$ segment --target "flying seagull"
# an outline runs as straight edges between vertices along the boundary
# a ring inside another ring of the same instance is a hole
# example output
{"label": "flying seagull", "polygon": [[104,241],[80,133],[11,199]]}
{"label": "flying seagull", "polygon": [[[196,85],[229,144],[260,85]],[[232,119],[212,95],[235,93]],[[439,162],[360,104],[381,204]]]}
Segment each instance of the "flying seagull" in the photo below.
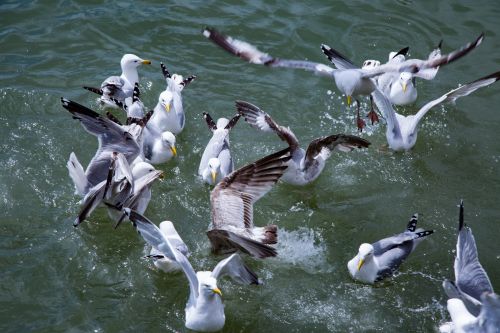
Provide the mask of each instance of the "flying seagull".
{"label": "flying seagull", "polygon": [[358,254],[348,262],[347,267],[352,278],[361,282],[371,284],[392,275],[395,270],[397,270],[404,260],[414,251],[416,247],[424,238],[433,233],[433,230],[416,229],[419,214],[414,214],[411,218],[405,231],[401,233],[378,241],[372,244],[364,243],[360,245]]}
{"label": "flying seagull", "polygon": [[291,152],[291,158],[288,163],[288,167],[280,180],[295,185],[305,185],[315,180],[321,173],[325,166],[326,161],[330,156],[333,150],[348,152],[356,148],[367,148],[370,144],[368,141],[356,136],[341,134],[320,137],[311,141],[306,151],[299,146],[299,142],[294,134],[289,128],[278,125],[269,115],[256,106],[250,103],[242,101],[236,101],[236,107],[239,114],[243,116],[250,126],[265,132],[273,132],[277,134],[279,138],[288,144]]}
{"label": "flying seagull", "polygon": [[[385,73],[394,72],[406,72],[416,73],[422,70],[434,68],[447,64],[465,55],[475,48],[482,42],[484,35],[482,34],[473,42],[466,45],[460,49],[434,59],[430,60],[409,59],[397,64],[386,64],[368,69],[362,69],[357,67],[350,61],[337,51],[325,44],[321,46],[322,51],[337,68],[333,68],[320,63],[300,60],[293,60],[276,58],[266,53],[260,51],[254,46],[246,42],[225,35],[212,28],[207,27],[202,32],[204,36],[230,53],[237,56],[250,63],[264,65],[271,67],[277,67],[298,68],[313,72],[318,75],[326,76],[334,79],[338,89],[347,96],[347,102],[350,106],[353,97],[360,95],[369,95],[376,89],[376,83],[371,79]],[[359,116],[359,101],[357,101],[357,124],[360,131],[365,126],[364,122]],[[374,112],[370,112],[371,119],[376,121]]]}

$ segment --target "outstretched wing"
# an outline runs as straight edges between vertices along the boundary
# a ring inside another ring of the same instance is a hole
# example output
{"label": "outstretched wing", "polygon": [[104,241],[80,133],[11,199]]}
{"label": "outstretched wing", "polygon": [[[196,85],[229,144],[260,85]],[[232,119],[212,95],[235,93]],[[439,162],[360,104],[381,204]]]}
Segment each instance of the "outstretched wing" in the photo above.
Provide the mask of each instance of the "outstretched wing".
{"label": "outstretched wing", "polygon": [[334,135],[326,136],[318,138],[312,141],[309,145],[306,152],[305,161],[305,169],[312,163],[321,152],[324,149],[331,151],[335,149],[340,151],[347,152],[351,151],[356,148],[365,148],[369,146],[370,142],[357,136],[342,134],[336,134]]}
{"label": "outstretched wing", "polygon": [[333,73],[334,69],[323,64],[314,62],[298,60],[292,60],[275,58],[266,53],[262,52],[252,45],[246,42],[225,35],[212,28],[207,27],[202,32],[204,36],[228,52],[241,58],[250,63],[264,65],[272,67],[298,68],[313,72],[318,75],[329,76]]}
{"label": "outstretched wing", "polygon": [[212,224],[214,229],[223,229],[227,226],[234,226],[238,228],[253,228],[253,204],[268,192],[283,174],[287,167],[286,162],[290,159],[289,148],[287,148],[258,160],[239,169],[224,178],[211,192]]}
{"label": "outstretched wing", "polygon": [[355,69],[360,68],[353,64],[353,62],[348,59],[338,51],[325,44],[321,44],[321,49],[325,55],[326,55],[330,62],[331,62],[339,69]]}
{"label": "outstretched wing", "polygon": [[238,254],[234,253],[229,257],[219,262],[213,270],[211,275],[217,280],[222,277],[228,276],[235,281],[244,284],[259,284],[258,276],[246,265]]}
{"label": "outstretched wing", "polygon": [[425,104],[415,115],[413,119],[413,125],[412,129],[415,130],[421,120],[430,109],[439,104],[447,102],[455,102],[458,98],[466,96],[472,93],[478,89],[489,85],[496,82],[500,79],[500,71],[499,71],[476,80],[459,87],[448,92],[440,97]]}
{"label": "outstretched wing", "polygon": [[289,146],[292,152],[299,148],[299,143],[293,132],[288,128],[279,125],[265,112],[256,106],[250,103],[243,101],[236,101],[236,106],[238,113],[244,117],[246,122],[250,124],[250,126],[265,132],[273,132],[277,134],[280,139],[286,142]]}

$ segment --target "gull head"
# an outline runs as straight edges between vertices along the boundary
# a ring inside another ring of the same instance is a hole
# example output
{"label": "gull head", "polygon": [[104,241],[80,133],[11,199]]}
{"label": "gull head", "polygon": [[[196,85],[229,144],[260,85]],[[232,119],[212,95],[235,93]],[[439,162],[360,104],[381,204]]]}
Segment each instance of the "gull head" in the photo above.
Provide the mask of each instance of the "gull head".
{"label": "gull head", "polygon": [[161,134],[161,139],[164,146],[168,147],[173,155],[174,156],[178,155],[177,154],[176,147],[175,148],[176,139],[174,135],[174,134],[169,131],[166,131]]}
{"label": "gull head", "polygon": [[183,76],[178,74],[174,74],[169,78],[167,80],[167,85],[169,89],[176,91],[182,91],[184,87],[183,83],[182,85],[183,80]]}
{"label": "gull head", "polygon": [[142,161],[135,164],[132,169],[132,175],[134,179],[137,179],[142,177],[151,172],[153,172],[157,170],[150,164]]}
{"label": "gull head", "polygon": [[220,161],[218,158],[211,158],[208,162],[208,166],[210,170],[211,178],[213,184],[217,183],[216,182],[217,177],[220,173],[221,162]]}
{"label": "gull head", "polygon": [[197,272],[197,276],[199,283],[199,294],[209,298],[215,297],[217,293],[222,298],[222,294],[220,290],[217,286],[217,280],[212,276],[212,272],[206,271],[200,271],[202,272]]}
{"label": "gull head", "polygon": [[139,66],[143,64],[151,64],[151,61],[147,60],[145,60],[133,54],[125,54],[122,58],[120,63],[121,65],[122,70],[124,71],[127,69],[137,68]]}
{"label": "gull head", "polygon": [[164,90],[159,96],[158,104],[167,112],[170,112],[173,102],[173,95],[171,91],[167,90]]}
{"label": "gull head", "polygon": [[374,249],[372,245],[367,243],[364,243],[360,245],[358,255],[359,259],[357,269],[358,267],[358,272],[359,271],[366,261],[372,260],[373,256]]}
{"label": "gull head", "polygon": [[402,88],[404,93],[406,92],[408,85],[411,85],[412,83],[413,74],[409,72],[401,72],[398,81]]}

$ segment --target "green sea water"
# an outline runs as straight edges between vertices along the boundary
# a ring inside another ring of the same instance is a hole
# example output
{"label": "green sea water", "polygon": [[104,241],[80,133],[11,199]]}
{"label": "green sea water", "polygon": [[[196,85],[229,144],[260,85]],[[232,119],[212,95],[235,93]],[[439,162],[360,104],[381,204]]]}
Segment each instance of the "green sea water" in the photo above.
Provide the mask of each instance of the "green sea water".
{"label": "green sea water", "polygon": [[[262,107],[280,124],[290,126],[304,147],[315,137],[337,133],[357,134],[353,115],[331,80],[294,69],[272,69],[245,63],[211,44],[201,33],[202,27],[213,26],[228,34],[254,43],[262,50],[281,58],[306,59],[328,64],[319,47],[322,42],[331,45],[360,65],[366,58],[384,61],[389,52],[409,45],[411,57],[424,58],[442,38],[444,52],[451,51],[485,32],[485,42],[468,56],[441,69],[433,82],[418,81],[419,96],[416,104],[399,109],[402,114],[415,113],[421,105],[460,85],[500,69],[500,8],[496,1],[309,1],[298,3],[283,1],[0,1],[0,332],[184,332],[184,309],[188,295],[188,283],[182,273],[169,275],[156,271],[150,261],[142,258],[150,250],[129,224],[114,231],[105,211],[98,211],[78,229],[72,226],[79,203],[65,163],[73,150],[85,166],[96,151],[97,143],[59,104],[62,95],[99,111],[95,96],[82,89],[82,85],[98,85],[107,76],[120,73],[119,60],[124,53],[134,53],[154,63],[140,68],[143,103],[152,109],[165,86],[158,63],[164,62],[172,72],[198,77],[183,93],[187,128],[177,137],[179,158],[158,167],[165,171],[165,179],[153,187],[153,198],[145,215],[157,223],[170,219],[192,251],[191,262],[196,270],[211,270],[221,258],[212,254],[205,232],[210,222],[209,189],[196,176],[201,154],[211,135],[201,116],[206,111],[216,118],[235,114],[234,100],[243,99]],[[441,281],[452,277],[459,199],[465,199],[466,221],[472,228],[478,245],[480,259],[495,288],[500,291],[500,170],[500,143],[498,129],[500,122],[500,85],[495,84],[458,101],[456,105],[438,106],[426,116],[413,151],[395,154],[385,148],[385,123],[373,125],[360,135],[373,143],[368,150],[333,154],[321,176],[312,184],[302,188],[280,183],[255,206],[255,225],[274,223],[280,227],[277,259],[257,260],[245,256],[245,261],[262,278],[263,286],[247,287],[225,280],[218,282],[224,296],[226,323],[223,332],[432,332],[449,319]],[[372,242],[403,230],[412,213],[419,212],[421,227],[436,230],[402,266],[395,277],[373,287],[351,281],[346,265],[362,242]],[[273,135],[261,135],[242,121],[231,132],[232,154],[238,167],[285,146]],[[363,114],[369,109],[363,100]]]}

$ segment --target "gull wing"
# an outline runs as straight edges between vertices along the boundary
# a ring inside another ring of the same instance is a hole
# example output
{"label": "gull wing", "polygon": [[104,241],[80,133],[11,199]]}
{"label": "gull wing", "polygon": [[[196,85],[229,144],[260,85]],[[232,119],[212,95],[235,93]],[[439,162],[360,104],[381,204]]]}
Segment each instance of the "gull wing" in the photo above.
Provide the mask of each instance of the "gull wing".
{"label": "gull wing", "polygon": [[305,168],[308,168],[309,165],[314,162],[318,154],[324,149],[331,151],[335,149],[340,151],[347,152],[351,151],[356,148],[367,148],[370,144],[370,142],[357,136],[352,135],[340,134],[336,134],[334,135],[326,136],[318,138],[312,141],[309,145],[306,152],[305,161]]}
{"label": "gull wing", "polygon": [[321,44],[321,49],[328,59],[331,62],[339,69],[343,70],[350,69],[359,69],[353,62],[343,55],[338,51],[325,44]]}
{"label": "gull wing", "polygon": [[295,68],[302,69],[313,72],[318,75],[327,76],[331,76],[334,70],[334,69],[321,63],[299,60],[294,60],[275,58],[266,53],[262,52],[252,45],[246,42],[225,35],[213,28],[207,27],[202,32],[204,36],[228,52],[250,63],[274,67]]}
{"label": "gull wing", "polygon": [[245,264],[239,255],[236,252],[229,257],[219,262],[215,267],[212,272],[212,276],[216,279],[226,276],[228,276],[235,281],[242,284],[259,284],[258,276]]}
{"label": "gull wing", "polygon": [[240,228],[253,228],[253,204],[268,192],[283,174],[287,167],[286,162],[291,158],[289,148],[288,148],[265,157],[253,163],[247,165],[233,172],[222,180],[211,192],[212,224],[214,229],[225,229],[226,226],[231,225]]}
{"label": "gull wing", "polygon": [[246,122],[250,124],[250,126],[265,132],[273,132],[277,134],[279,138],[287,143],[291,149],[292,153],[299,148],[299,143],[296,137],[292,131],[288,128],[279,125],[265,112],[256,106],[250,103],[243,101],[236,101],[236,106],[238,113],[244,117]]}
{"label": "gull wing", "polygon": [[130,209],[126,208],[124,210],[138,232],[148,244],[160,251],[164,256],[178,263],[184,272],[190,284],[190,295],[188,303],[188,306],[195,303],[198,296],[198,280],[195,272],[187,258],[174,246],[169,241],[155,224],[145,217]]}
{"label": "gull wing", "polygon": [[500,79],[500,71],[493,73],[466,84],[450,91],[436,99],[429,102],[424,105],[415,115],[413,119],[412,132],[415,130],[421,120],[431,108],[442,103],[449,102],[455,102],[458,98],[466,96],[472,93],[478,89],[489,85],[496,82]]}
{"label": "gull wing", "polygon": [[464,56],[481,44],[481,43],[484,38],[483,32],[478,38],[459,49],[444,55],[431,59],[424,60],[416,59],[409,59],[400,63],[388,63],[372,68],[366,69],[362,69],[363,77],[369,78],[377,76],[387,72],[404,72],[402,71],[410,72],[414,74],[423,69],[430,68],[434,68],[448,64]]}
{"label": "gull wing", "polygon": [[493,288],[484,268],[481,265],[479,261],[475,240],[473,235],[471,229],[464,224],[464,213],[463,200],[460,205],[459,222],[459,230],[456,249],[457,249],[454,265],[455,277],[455,283],[460,291],[478,300],[481,300],[481,295],[485,292],[493,292]]}

